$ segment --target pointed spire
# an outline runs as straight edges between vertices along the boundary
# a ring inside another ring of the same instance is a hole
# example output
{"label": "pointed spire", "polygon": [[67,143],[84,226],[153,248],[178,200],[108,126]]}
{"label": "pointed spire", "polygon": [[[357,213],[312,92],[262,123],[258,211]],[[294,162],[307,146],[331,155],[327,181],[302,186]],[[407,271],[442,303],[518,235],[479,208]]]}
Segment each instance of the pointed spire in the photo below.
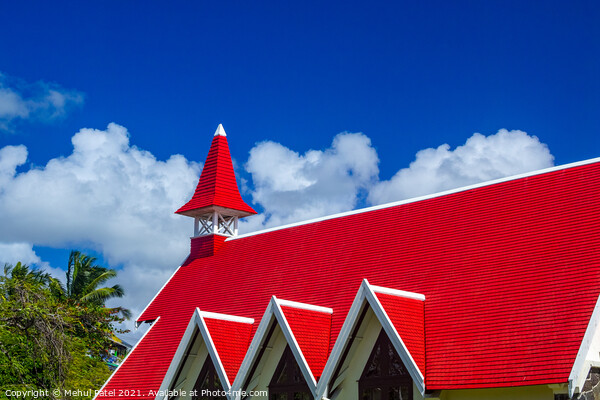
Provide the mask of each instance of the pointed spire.
{"label": "pointed spire", "polygon": [[186,204],[176,211],[176,213],[196,218],[217,212],[222,216],[241,217],[257,214],[249,205],[245,203],[240,194],[236,181],[225,131],[220,123],[213,137],[212,143],[193,197]]}
{"label": "pointed spire", "polygon": [[215,132],[214,136],[227,136],[225,131],[222,125],[223,124],[219,124]]}

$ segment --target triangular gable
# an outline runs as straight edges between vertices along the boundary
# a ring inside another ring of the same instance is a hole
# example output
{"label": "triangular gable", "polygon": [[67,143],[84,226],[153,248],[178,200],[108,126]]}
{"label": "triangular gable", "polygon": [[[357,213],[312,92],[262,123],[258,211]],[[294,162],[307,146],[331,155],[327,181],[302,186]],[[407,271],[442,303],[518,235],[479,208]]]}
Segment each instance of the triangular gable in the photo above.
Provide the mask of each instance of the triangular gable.
{"label": "triangular gable", "polygon": [[[361,315],[366,307],[370,307],[376,316],[408,371],[421,394],[425,393],[425,380],[421,368],[425,371],[424,339],[424,304],[425,296],[421,294],[370,285],[366,279],[361,284],[336,341],[323,372],[317,388],[317,393],[323,397],[328,397],[329,388],[339,363],[343,362],[346,347],[350,345],[351,337],[356,328],[362,321]],[[413,358],[409,348],[416,354]],[[423,306],[419,306],[420,302]]]}
{"label": "triangular gable", "polygon": [[315,379],[318,380],[326,363],[330,344],[331,320],[332,310],[321,307],[309,307],[305,304],[277,299],[277,302],[304,357]]}
{"label": "triangular gable", "polygon": [[278,299],[273,296],[262,318],[232,387],[234,391],[241,390],[253,373],[253,365],[260,361],[261,350],[265,345],[274,323],[279,325],[311,392],[316,396],[316,384],[315,373],[321,373],[328,354],[332,309],[324,307]]}
{"label": "triangular gable", "polygon": [[600,367],[600,296],[597,301],[591,316],[580,347],[572,368],[569,378],[569,397],[573,397],[575,393],[579,393],[582,389],[590,371],[591,367]]}
{"label": "triangular gable", "polygon": [[160,392],[168,391],[184,361],[184,357],[191,343],[194,332],[198,329],[207,348],[209,355],[225,391],[230,391],[231,383],[237,374],[239,367],[248,348],[254,320],[248,318],[202,311],[197,308],[192,316],[173,358],[161,385]]}
{"label": "triangular gable", "polygon": [[413,359],[418,367],[422,375],[425,375],[425,340],[424,317],[424,296],[418,295],[412,293],[385,288],[371,285],[371,288],[375,294],[383,309],[392,323],[398,334],[407,348],[410,355]]}

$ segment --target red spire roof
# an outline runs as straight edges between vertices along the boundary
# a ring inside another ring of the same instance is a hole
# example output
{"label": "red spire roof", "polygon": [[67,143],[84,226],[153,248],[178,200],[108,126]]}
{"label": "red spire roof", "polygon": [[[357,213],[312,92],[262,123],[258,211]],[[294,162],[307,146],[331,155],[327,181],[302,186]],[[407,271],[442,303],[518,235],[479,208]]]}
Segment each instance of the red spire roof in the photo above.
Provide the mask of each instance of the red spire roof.
{"label": "red spire roof", "polygon": [[212,143],[197,186],[193,198],[175,212],[177,213],[193,217],[201,215],[215,210],[215,208],[228,209],[230,215],[245,216],[251,215],[256,213],[249,205],[244,202],[239,192],[235,177],[229,149],[226,134],[220,123],[214,135]]}

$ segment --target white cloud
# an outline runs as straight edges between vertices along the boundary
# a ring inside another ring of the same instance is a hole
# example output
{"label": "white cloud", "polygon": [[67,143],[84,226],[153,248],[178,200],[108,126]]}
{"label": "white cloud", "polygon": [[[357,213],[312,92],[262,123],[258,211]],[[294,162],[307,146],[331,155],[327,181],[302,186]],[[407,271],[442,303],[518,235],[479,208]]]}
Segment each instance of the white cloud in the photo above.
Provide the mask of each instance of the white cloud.
{"label": "white cloud", "polygon": [[17,121],[26,119],[47,122],[64,116],[70,109],[83,103],[83,94],[77,91],[66,89],[57,84],[40,81],[33,83],[27,83],[22,80],[8,77],[0,72],[0,130],[9,131],[14,131],[14,125]]}
{"label": "white cloud", "polygon": [[0,265],[4,265],[6,263],[14,265],[18,262],[30,265],[35,265],[43,267],[47,267],[48,263],[42,261],[38,255],[35,252],[32,245],[28,243],[0,243]]}
{"label": "white cloud", "polygon": [[340,133],[334,139],[331,147],[323,151],[311,150],[302,155],[289,149],[278,143],[268,141],[260,143],[251,149],[246,168],[251,174],[254,185],[253,200],[264,207],[266,214],[250,218],[240,226],[246,232],[265,227],[298,221],[351,209],[355,207],[359,199],[376,179],[378,172],[378,158],[369,138],[361,133]]}
{"label": "white cloud", "polygon": [[[123,264],[116,281],[125,287],[126,297],[109,302],[109,306],[120,305],[130,308],[136,317],[188,253],[192,224],[190,219],[172,213],[190,198],[197,183],[200,166],[176,154],[165,161],[158,160],[150,153],[131,145],[126,128],[110,123],[106,130],[82,129],[72,137],[73,151],[68,156],[51,159],[46,165],[17,174],[16,169],[27,162],[26,146],[7,146],[0,149],[0,263],[21,261],[46,267],[54,276],[63,278],[64,271],[47,265],[34,252],[32,244],[62,248],[92,248],[102,252],[109,265]],[[402,169],[389,181],[378,181],[378,156],[368,137],[361,133],[342,133],[334,137],[332,145],[324,150],[313,150],[300,154],[278,143],[268,141],[257,144],[251,151],[245,167],[252,177],[251,185],[247,185],[248,194],[266,210],[263,214],[248,219],[240,226],[245,232],[353,209],[367,198],[372,203],[387,202],[550,166],[554,160],[547,147],[536,138],[523,132],[500,130],[497,134],[486,137],[477,133],[453,151],[446,145],[420,151],[408,168]],[[139,331],[129,335],[134,338],[139,336]]]}
{"label": "white cloud", "polygon": [[372,204],[379,204],[438,192],[489,180],[545,168],[552,166],[554,158],[545,144],[540,142],[538,138],[518,130],[509,131],[502,129],[495,134],[486,137],[478,133],[471,136],[464,144],[451,151],[449,144],[443,144],[436,148],[430,148],[419,151],[409,167],[400,170],[388,181],[382,181],[373,187],[368,198]]}
{"label": "white cloud", "polygon": [[0,149],[0,193],[8,185],[15,175],[17,167],[25,163],[28,154],[26,146],[20,145],[18,146],[6,146]]}
{"label": "white cloud", "polygon": [[15,175],[15,168],[26,161],[27,152],[25,146],[8,146],[0,149],[0,242],[22,242],[61,248],[89,247],[101,251],[111,265],[124,264],[116,282],[121,283],[129,294],[125,306],[134,309],[143,307],[168,276],[187,255],[192,224],[187,218],[172,213],[189,199],[196,185],[199,173],[199,164],[187,161],[182,155],[174,155],[165,161],[159,161],[150,153],[129,144],[129,135],[124,127],[110,123],[106,130],[83,129],[72,137],[73,151],[68,157],[53,158],[42,168],[33,168]]}

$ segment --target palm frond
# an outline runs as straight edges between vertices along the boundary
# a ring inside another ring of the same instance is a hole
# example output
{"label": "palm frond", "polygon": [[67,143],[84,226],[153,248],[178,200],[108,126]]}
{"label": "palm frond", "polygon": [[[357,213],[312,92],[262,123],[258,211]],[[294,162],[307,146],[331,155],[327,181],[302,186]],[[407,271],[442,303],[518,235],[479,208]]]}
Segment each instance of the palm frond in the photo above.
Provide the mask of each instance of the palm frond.
{"label": "palm frond", "polygon": [[79,300],[82,302],[98,302],[103,303],[107,300],[114,297],[121,297],[116,291],[114,287],[106,287],[102,288],[99,288],[83,296]]}
{"label": "palm frond", "polygon": [[107,270],[102,268],[104,271],[89,283],[84,289],[82,293],[84,295],[89,293],[95,290],[99,286],[104,283],[108,280],[117,276],[117,272],[111,269]]}

